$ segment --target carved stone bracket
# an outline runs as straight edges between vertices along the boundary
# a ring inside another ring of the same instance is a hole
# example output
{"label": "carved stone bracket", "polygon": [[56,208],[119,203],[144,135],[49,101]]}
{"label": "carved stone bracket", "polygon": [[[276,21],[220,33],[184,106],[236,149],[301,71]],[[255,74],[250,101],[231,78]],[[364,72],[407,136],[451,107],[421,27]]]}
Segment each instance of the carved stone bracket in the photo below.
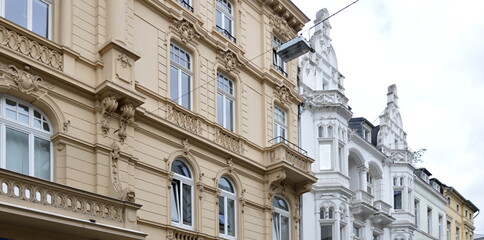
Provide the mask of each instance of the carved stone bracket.
{"label": "carved stone bracket", "polygon": [[217,57],[221,62],[227,71],[231,72],[241,66],[241,65],[235,54],[231,51],[229,50],[225,51],[219,50],[218,53]]}
{"label": "carved stone bracket", "polygon": [[0,66],[0,70],[7,73],[12,76],[15,83],[19,90],[27,94],[37,91],[41,87],[49,89],[53,89],[54,87],[53,85],[47,82],[41,77],[30,73],[30,67],[25,65],[24,70],[19,69],[13,65],[9,65],[8,67],[2,64]]}
{"label": "carved stone bracket", "polygon": [[106,137],[110,129],[110,127],[109,120],[113,112],[117,109],[118,103],[117,99],[113,96],[108,96],[103,99],[102,104],[102,114],[103,118],[101,121],[101,130],[104,137]]}
{"label": "carved stone bracket", "polygon": [[122,184],[120,179],[119,166],[120,153],[120,149],[116,142],[113,142],[112,147],[110,154],[111,162],[110,167],[111,165],[111,178],[114,190],[118,193],[119,199],[131,202],[135,202],[135,192],[133,188],[129,187],[127,187],[123,189]]}
{"label": "carved stone bracket", "polygon": [[199,39],[201,35],[197,33],[193,25],[185,19],[181,20],[173,19],[172,22],[174,28],[180,37],[181,41],[186,44],[194,39]]}
{"label": "carved stone bracket", "polygon": [[274,195],[274,191],[286,178],[286,172],[283,170],[278,170],[280,171],[276,171],[269,174],[267,179],[269,184],[268,195],[268,199],[271,200]]}
{"label": "carved stone bracket", "polygon": [[134,107],[130,104],[124,104],[120,109],[119,123],[120,127],[118,131],[118,135],[120,140],[120,142],[124,142],[127,136],[127,132],[126,130],[129,125],[133,123],[133,122],[135,111]]}
{"label": "carved stone bracket", "polygon": [[288,103],[294,98],[291,93],[289,89],[285,86],[276,86],[276,90],[275,94],[278,99],[284,104],[286,104]]}

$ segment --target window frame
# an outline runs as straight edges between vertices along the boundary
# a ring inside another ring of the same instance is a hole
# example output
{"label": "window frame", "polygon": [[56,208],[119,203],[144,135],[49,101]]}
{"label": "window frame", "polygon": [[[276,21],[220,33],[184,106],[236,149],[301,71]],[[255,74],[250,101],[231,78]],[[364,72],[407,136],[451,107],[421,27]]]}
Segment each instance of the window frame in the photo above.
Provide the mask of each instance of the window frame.
{"label": "window frame", "polygon": [[[51,140],[53,128],[51,123],[47,116],[39,109],[29,103],[6,94],[1,94],[0,99],[0,168],[37,178],[43,179],[49,181],[53,181],[54,171],[54,159],[53,144]],[[7,135],[7,129],[15,131],[19,133],[26,134],[28,137],[27,148],[28,146],[28,174],[14,170],[7,169]],[[36,175],[35,144],[35,139],[38,139],[49,142],[49,157],[48,161],[49,167],[48,178],[41,177]],[[15,111],[16,118],[20,115],[27,117],[29,123],[25,123],[16,119],[9,118],[6,113],[9,111],[13,112],[13,109],[7,107],[7,99],[16,103],[16,109],[21,105],[28,108],[28,112],[27,115],[18,112],[18,110]],[[35,127],[34,123],[36,120],[40,122],[40,127]],[[40,118],[35,117],[35,111],[39,114]],[[44,124],[47,124],[48,131],[44,129]]]}
{"label": "window frame", "polygon": [[[280,137],[284,138],[282,139],[287,139],[287,128],[288,130],[287,121],[287,116],[288,116],[285,110],[277,105],[274,105],[274,116],[273,114],[274,122],[274,136],[275,142],[273,143],[277,143],[282,140]],[[283,133],[282,135],[280,134]]]}
{"label": "window frame", "polygon": [[[190,110],[194,109],[193,108],[193,66],[193,58],[191,54],[183,48],[176,44],[172,42],[170,44],[170,77],[169,82],[170,80],[170,99],[177,103],[177,104]],[[176,69],[177,76],[176,77],[177,97],[175,98],[172,90],[174,82],[172,72],[172,68]],[[188,82],[189,85],[187,93],[183,93],[183,73],[189,77]],[[184,61],[180,59],[180,54],[185,54],[188,59],[187,64],[188,68],[178,61]],[[184,106],[184,100],[185,102],[188,97],[188,106]],[[178,55],[175,55],[175,52],[173,52],[173,48],[177,50]],[[174,56],[181,60],[177,61],[174,58]]]}
{"label": "window frame", "polygon": [[192,12],[194,12],[193,4],[192,0],[174,0],[177,2],[182,6],[187,9],[191,11]]}
{"label": "window frame", "polygon": [[[193,172],[190,167],[184,159],[180,158],[175,158],[171,165],[171,169],[170,170],[173,175],[170,185],[171,212],[171,223],[176,226],[189,229],[194,229],[194,225],[195,220],[194,213],[194,187]],[[190,191],[191,223],[190,225],[183,223],[183,213],[182,209],[185,207],[183,201],[182,202],[183,196],[183,186],[185,185],[190,186]],[[177,204],[172,200],[176,199],[174,197],[175,192],[173,185],[174,181],[179,181],[180,184],[178,197],[179,201],[178,206],[178,222],[173,220],[173,204]],[[173,164],[178,161],[185,165],[188,170],[190,177],[183,176],[173,171]]]}
{"label": "window frame", "polygon": [[[217,74],[217,120],[218,124],[222,126],[226,129],[234,133],[236,129],[235,125],[236,99],[235,91],[236,89],[235,82],[223,74],[219,72]],[[220,87],[220,84],[225,84],[220,82],[221,79],[225,80],[229,84],[228,87],[233,93],[228,92]],[[232,112],[230,115],[231,119],[227,119],[227,111],[229,111],[227,107],[227,102],[231,103],[232,107]],[[219,109],[220,104],[219,100],[219,96],[223,97],[222,98],[222,119],[220,119],[219,113]],[[229,122],[231,125],[229,129],[229,125],[228,127]]]}
{"label": "window frame", "polygon": [[[26,26],[25,27],[14,21],[6,18],[5,16],[6,10],[5,8],[6,0],[0,0],[0,17],[1,17],[8,20],[8,21],[12,22],[21,27],[28,30],[33,33],[50,40],[52,39],[52,19],[53,5],[52,0],[26,0],[27,2]],[[47,33],[45,36],[38,33],[33,30],[33,2],[35,1],[40,2],[46,4],[47,6],[47,21],[46,25],[47,29]]]}
{"label": "window frame", "polygon": [[277,53],[277,52],[279,48],[284,42],[279,37],[274,34],[272,36],[273,57],[273,66],[276,70],[278,72],[282,74],[283,76],[288,77],[288,74],[286,68],[286,64],[282,59]]}
{"label": "window frame", "polygon": [[419,200],[415,198],[414,201],[414,208],[415,222],[415,226],[416,224],[417,228],[419,228],[420,222],[420,202]]}
{"label": "window frame", "polygon": [[[235,43],[236,43],[234,24],[235,20],[234,13],[235,12],[234,5],[230,0],[215,0],[216,9],[215,24],[217,31]],[[227,18],[230,22],[230,31],[227,30],[227,26],[225,26],[225,21]],[[217,15],[220,14],[221,24],[219,24]]]}
{"label": "window frame", "polygon": [[375,184],[375,178],[372,172],[368,170],[366,179],[367,183],[367,193],[368,193],[373,196],[374,196]]}
{"label": "window frame", "polygon": [[[287,225],[288,233],[287,239],[290,240],[292,239],[291,234],[292,234],[291,227],[291,220],[290,207],[288,201],[283,197],[279,195],[275,195],[272,200],[272,206],[274,210],[274,212],[272,218],[272,239],[275,240],[282,240],[281,235],[282,237],[282,217],[283,217],[287,218],[288,222],[288,227]],[[274,206],[274,202],[273,204],[275,198],[280,198],[278,199],[283,200],[287,207],[287,210]],[[281,238],[276,238],[278,237],[275,233],[276,229],[274,228],[276,223],[276,217],[280,218],[279,219],[279,236]]]}
{"label": "window frame", "polygon": [[[219,197],[219,201],[221,200],[220,198],[223,198],[224,204],[224,211],[223,209],[224,215],[224,228],[225,232],[221,233],[219,227],[219,233],[220,237],[228,239],[236,239],[237,237],[237,218],[238,214],[237,213],[237,203],[236,190],[234,185],[230,179],[226,177],[223,177],[219,179],[219,183],[218,188],[220,191]],[[233,199],[234,203],[234,213],[233,211],[234,217],[233,215],[234,221],[234,234],[233,236],[228,233],[228,223],[227,225],[229,212],[227,211],[228,207],[228,201]],[[220,185],[220,180],[221,180],[224,179],[229,183],[233,190],[233,192],[226,191],[226,190],[221,188]],[[219,202],[219,213],[220,211],[220,205],[221,203]],[[220,227],[220,223],[219,221],[219,225]]]}

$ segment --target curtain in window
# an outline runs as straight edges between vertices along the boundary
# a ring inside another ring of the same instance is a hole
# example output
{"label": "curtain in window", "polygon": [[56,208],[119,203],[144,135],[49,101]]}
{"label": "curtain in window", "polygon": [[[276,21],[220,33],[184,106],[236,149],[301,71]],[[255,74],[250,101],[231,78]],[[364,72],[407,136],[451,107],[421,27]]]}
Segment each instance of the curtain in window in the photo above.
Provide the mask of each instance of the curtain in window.
{"label": "curtain in window", "polygon": [[280,214],[278,213],[274,213],[273,216],[273,240],[281,240],[280,232]]}
{"label": "curtain in window", "polygon": [[233,236],[235,236],[235,201],[232,199],[227,199],[228,203],[227,204],[227,220],[228,224],[227,225],[228,231],[228,235]]}
{"label": "curtain in window", "polygon": [[46,140],[35,137],[34,140],[34,176],[40,178],[47,180],[51,179],[50,178],[50,142]]}
{"label": "curtain in window", "polygon": [[192,221],[192,216],[191,193],[191,186],[189,185],[183,184],[183,224],[190,225],[191,225]]}
{"label": "curtain in window", "polygon": [[284,216],[281,216],[281,240],[289,240],[289,218]]}
{"label": "curtain in window", "polygon": [[24,133],[8,128],[6,128],[6,169],[28,175],[29,173],[29,138],[28,134]]}
{"label": "curtain in window", "polygon": [[219,231],[221,234],[225,234],[225,203],[224,199],[226,199],[222,196],[220,196],[219,199]]}

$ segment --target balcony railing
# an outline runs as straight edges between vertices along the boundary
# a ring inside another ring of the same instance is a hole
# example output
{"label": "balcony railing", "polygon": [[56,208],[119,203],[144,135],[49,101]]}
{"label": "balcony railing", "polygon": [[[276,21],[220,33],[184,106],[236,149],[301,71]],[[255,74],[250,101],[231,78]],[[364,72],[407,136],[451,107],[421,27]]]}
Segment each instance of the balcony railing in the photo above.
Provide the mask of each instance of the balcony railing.
{"label": "balcony railing", "polygon": [[217,26],[217,31],[221,33],[226,37],[228,38],[235,43],[236,43],[236,38],[230,34],[232,33],[223,28],[217,25],[216,28]]}
{"label": "balcony railing", "polygon": [[269,139],[269,143],[274,144],[280,143],[284,143],[288,145],[288,147],[306,156],[307,156],[307,151],[301,148],[296,144],[293,143],[281,136],[279,136],[274,138],[270,140]]}
{"label": "balcony railing", "polygon": [[194,8],[191,6],[189,2],[182,0],[175,0],[178,2],[184,7],[188,9],[192,12],[194,12]]}
{"label": "balcony railing", "polygon": [[137,204],[115,199],[51,182],[10,171],[4,169],[0,169],[0,202],[8,203],[18,205],[22,207],[33,208],[46,212],[60,213],[64,216],[71,217],[85,218],[87,220],[96,220],[111,225],[133,229],[136,224],[136,212],[141,206]]}
{"label": "balcony railing", "polygon": [[273,65],[276,70],[286,77],[288,77],[287,71],[286,73],[283,67],[278,65],[279,64],[274,63]]}
{"label": "balcony railing", "polygon": [[367,192],[363,190],[356,190],[352,198],[354,204],[355,203],[365,203],[371,206],[373,206],[373,201],[374,197],[372,195]]}

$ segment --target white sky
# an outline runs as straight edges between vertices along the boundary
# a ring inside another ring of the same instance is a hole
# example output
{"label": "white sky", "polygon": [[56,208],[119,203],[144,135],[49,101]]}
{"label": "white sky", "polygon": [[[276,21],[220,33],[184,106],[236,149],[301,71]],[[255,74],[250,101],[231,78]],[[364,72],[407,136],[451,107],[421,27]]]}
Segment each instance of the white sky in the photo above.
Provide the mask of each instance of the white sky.
{"label": "white sky", "polygon": [[[346,95],[355,117],[364,117],[375,124],[379,124],[378,120],[374,121],[385,108],[387,87],[394,83],[398,86],[399,104],[408,143],[412,150],[427,149],[418,167],[425,167],[442,182],[457,189],[462,195],[484,211],[484,41],[484,1],[432,0],[361,0],[330,19],[332,44],[335,49],[340,72],[345,76]],[[318,10],[326,7],[331,15],[354,0],[292,0],[311,20],[305,29],[312,25]],[[484,234],[484,212],[475,219],[476,233]],[[307,31],[303,36],[309,38]]]}

